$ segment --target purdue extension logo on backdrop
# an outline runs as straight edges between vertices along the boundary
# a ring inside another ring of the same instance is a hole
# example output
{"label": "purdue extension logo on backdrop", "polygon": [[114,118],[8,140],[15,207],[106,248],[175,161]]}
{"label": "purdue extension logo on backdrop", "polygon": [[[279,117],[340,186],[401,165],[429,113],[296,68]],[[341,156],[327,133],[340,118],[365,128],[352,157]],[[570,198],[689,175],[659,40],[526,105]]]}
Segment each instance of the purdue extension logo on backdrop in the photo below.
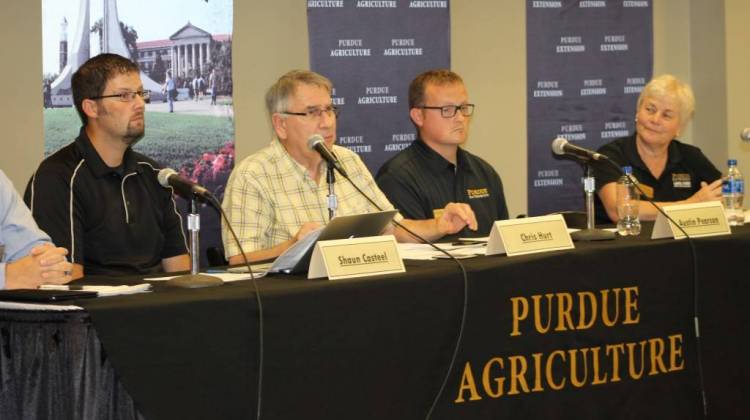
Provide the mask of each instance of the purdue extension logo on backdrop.
{"label": "purdue extension logo on backdrop", "polygon": [[629,46],[626,40],[626,36],[621,34],[617,35],[604,35],[604,43],[600,44],[600,51],[605,52],[614,52],[629,51]]}
{"label": "purdue extension logo on backdrop", "polygon": [[585,52],[586,48],[583,42],[582,36],[560,36],[560,43],[556,47],[556,53],[560,54],[571,53],[576,53]]}
{"label": "purdue extension logo on backdrop", "polygon": [[554,80],[538,80],[536,86],[536,88],[533,92],[533,97],[537,98],[552,97],[563,97],[564,93],[562,89],[559,89],[559,82]]}
{"label": "purdue extension logo on backdrop", "polygon": [[583,124],[567,124],[561,126],[560,131],[557,136],[565,138],[570,141],[583,141],[587,138],[586,134],[584,130]]}
{"label": "purdue extension logo on backdrop", "polygon": [[580,90],[580,96],[588,96],[607,95],[607,89],[604,85],[603,79],[587,79],[583,80],[583,86]]}
{"label": "purdue extension logo on backdrop", "polygon": [[607,139],[625,137],[629,135],[629,132],[627,128],[627,123],[624,121],[611,121],[604,123],[604,130],[600,133],[602,139]]}
{"label": "purdue extension logo on backdrop", "polygon": [[640,94],[644,87],[646,83],[646,77],[627,77],[625,85],[623,91],[624,94]]}

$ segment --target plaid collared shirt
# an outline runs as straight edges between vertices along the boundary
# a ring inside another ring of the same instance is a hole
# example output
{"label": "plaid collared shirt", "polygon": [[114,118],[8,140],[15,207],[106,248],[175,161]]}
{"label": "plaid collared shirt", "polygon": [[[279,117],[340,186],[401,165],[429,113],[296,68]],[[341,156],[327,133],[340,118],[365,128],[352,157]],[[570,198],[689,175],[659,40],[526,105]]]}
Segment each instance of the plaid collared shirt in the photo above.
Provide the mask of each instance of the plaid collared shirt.
{"label": "plaid collared shirt", "polygon": [[[223,201],[223,207],[232,226],[235,230],[245,252],[252,252],[269,248],[292,238],[305,222],[315,222],[325,225],[328,220],[328,186],[325,174],[326,165],[321,165],[320,183],[316,184],[304,167],[293,159],[278,140],[273,140],[270,145],[244,159],[233,171],[229,179]],[[358,155],[348,149],[334,145],[333,151],[354,183],[386,211],[394,208],[378,187],[371,174]],[[350,183],[337,174],[334,186],[338,204],[336,215],[349,215],[379,211],[357,192]],[[222,233],[226,257],[241,254],[224,223]]]}

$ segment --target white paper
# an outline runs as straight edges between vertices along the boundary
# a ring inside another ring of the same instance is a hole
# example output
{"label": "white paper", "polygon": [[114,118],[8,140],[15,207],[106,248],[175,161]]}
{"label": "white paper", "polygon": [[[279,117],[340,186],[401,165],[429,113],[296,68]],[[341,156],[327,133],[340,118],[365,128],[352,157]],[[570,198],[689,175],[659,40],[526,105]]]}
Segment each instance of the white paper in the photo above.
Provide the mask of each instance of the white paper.
{"label": "white paper", "polygon": [[[445,254],[435,249],[428,244],[414,243],[398,243],[399,253],[403,259],[418,260],[430,260],[440,258],[448,258]],[[454,245],[451,243],[436,243],[435,245],[457,258],[467,258],[485,254],[486,250],[486,243],[482,243],[465,245]]]}

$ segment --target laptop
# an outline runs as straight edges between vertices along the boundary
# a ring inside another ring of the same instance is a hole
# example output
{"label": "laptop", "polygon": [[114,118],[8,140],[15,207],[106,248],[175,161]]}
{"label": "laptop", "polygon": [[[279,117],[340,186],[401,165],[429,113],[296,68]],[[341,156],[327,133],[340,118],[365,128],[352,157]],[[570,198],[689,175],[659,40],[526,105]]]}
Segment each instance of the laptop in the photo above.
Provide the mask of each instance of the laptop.
{"label": "laptop", "polygon": [[307,272],[314,249],[314,245],[318,241],[374,236],[380,235],[398,212],[396,209],[371,213],[335,217],[325,226],[311,233],[290,247],[277,258],[268,270],[269,273],[276,273],[295,274]]}

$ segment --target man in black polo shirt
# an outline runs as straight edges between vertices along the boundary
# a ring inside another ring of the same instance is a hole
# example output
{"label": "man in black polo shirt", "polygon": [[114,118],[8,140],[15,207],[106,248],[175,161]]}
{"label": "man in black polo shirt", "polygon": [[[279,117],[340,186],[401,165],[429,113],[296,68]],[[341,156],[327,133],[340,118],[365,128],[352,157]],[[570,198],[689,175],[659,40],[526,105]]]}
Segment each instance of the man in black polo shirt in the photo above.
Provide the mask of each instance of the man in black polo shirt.
{"label": "man in black polo shirt", "polygon": [[74,279],[89,274],[139,274],[188,270],[190,261],[180,219],[170,189],[163,188],[157,181],[158,165],[152,160],[130,148],[143,137],[145,128],[144,113],[148,91],[144,91],[138,65],[116,54],[103,54],[88,60],[72,77],[72,90],[75,107],[83,123],[79,136],[71,143],[44,160],[33,176],[25,192],[25,200],[40,227],[49,234],[55,243],[70,250]]}
{"label": "man in black polo shirt", "polygon": [[431,70],[418,75],[411,83],[409,89],[410,116],[419,133],[419,138],[381,167],[376,177],[377,184],[395,207],[408,219],[430,219],[438,216],[448,202],[468,203],[474,212],[478,223],[477,231],[465,229],[454,236],[487,236],[494,221],[509,218],[500,177],[488,163],[459,147],[466,142],[474,105],[469,103],[466,89],[460,76],[450,70]]}

